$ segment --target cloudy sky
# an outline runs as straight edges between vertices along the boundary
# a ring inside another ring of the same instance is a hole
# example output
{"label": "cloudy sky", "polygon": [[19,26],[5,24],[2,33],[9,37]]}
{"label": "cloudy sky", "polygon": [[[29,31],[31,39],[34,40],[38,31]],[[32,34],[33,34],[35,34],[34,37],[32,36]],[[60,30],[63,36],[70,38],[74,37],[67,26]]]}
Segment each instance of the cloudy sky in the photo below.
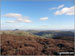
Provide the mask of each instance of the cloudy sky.
{"label": "cloudy sky", "polygon": [[69,29],[74,29],[74,7],[75,9],[74,2],[72,1],[64,1],[66,2],[62,1],[44,1],[46,2],[42,1],[2,1],[1,6],[2,4],[1,9],[1,29],[4,30],[8,30],[19,29],[23,30],[23,29],[27,30],[28,29],[33,29],[48,30],[62,30],[66,29],[64,30]]}

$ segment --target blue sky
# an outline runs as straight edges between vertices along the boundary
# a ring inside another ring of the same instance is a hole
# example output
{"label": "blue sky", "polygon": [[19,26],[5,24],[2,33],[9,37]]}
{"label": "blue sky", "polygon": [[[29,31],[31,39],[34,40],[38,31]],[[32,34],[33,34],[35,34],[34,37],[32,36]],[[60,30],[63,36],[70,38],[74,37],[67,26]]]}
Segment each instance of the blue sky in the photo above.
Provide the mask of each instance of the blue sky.
{"label": "blue sky", "polygon": [[8,30],[19,29],[23,30],[26,29],[24,30],[28,29],[32,29],[47,30],[61,30],[68,29],[66,30],[70,29],[74,29],[74,12],[73,14],[74,2],[72,1],[64,1],[66,2],[62,1],[58,2],[60,1],[44,1],[46,2],[42,1],[2,1],[1,4],[1,29],[4,30]]}

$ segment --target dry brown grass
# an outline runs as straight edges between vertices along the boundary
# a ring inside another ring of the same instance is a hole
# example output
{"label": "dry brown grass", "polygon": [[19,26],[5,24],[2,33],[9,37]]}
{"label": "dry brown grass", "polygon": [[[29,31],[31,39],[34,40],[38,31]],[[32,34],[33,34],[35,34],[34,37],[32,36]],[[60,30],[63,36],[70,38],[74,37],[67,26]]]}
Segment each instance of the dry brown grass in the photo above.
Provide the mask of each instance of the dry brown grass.
{"label": "dry brown grass", "polygon": [[4,55],[58,55],[61,50],[62,53],[62,51],[66,52],[64,51],[69,52],[73,52],[74,50],[74,44],[75,43],[71,42],[64,40],[59,40],[47,38],[48,39],[44,38],[40,38],[36,36],[35,37],[33,36],[17,36],[9,34],[2,34],[0,38],[1,40],[1,54]]}

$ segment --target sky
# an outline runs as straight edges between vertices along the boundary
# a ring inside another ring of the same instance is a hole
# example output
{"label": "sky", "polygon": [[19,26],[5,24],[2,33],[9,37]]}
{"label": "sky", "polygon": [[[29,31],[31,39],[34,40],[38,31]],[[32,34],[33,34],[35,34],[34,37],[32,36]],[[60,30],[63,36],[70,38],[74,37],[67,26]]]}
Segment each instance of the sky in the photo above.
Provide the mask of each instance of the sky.
{"label": "sky", "polygon": [[33,30],[31,29],[36,30],[65,30],[74,29],[74,14],[75,16],[74,10],[75,6],[74,5],[74,1],[64,1],[66,2],[62,1],[2,1],[1,4],[1,30],[12,30],[16,29],[25,30],[31,30],[29,29]]}

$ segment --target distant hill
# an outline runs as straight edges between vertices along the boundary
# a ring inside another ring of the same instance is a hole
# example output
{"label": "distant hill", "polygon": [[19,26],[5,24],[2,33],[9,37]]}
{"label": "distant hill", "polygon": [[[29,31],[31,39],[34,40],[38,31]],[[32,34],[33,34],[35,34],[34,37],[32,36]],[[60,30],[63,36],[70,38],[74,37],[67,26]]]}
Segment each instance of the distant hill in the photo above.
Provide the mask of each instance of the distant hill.
{"label": "distant hill", "polygon": [[74,32],[68,31],[37,31],[34,30],[30,31],[26,31],[32,33],[33,34],[41,36],[47,34],[53,34],[59,36],[74,36]]}
{"label": "distant hill", "polygon": [[59,39],[68,40],[74,41],[74,32],[70,31],[37,31],[31,30],[33,31],[26,31],[29,32],[35,35],[40,36],[47,38]]}

